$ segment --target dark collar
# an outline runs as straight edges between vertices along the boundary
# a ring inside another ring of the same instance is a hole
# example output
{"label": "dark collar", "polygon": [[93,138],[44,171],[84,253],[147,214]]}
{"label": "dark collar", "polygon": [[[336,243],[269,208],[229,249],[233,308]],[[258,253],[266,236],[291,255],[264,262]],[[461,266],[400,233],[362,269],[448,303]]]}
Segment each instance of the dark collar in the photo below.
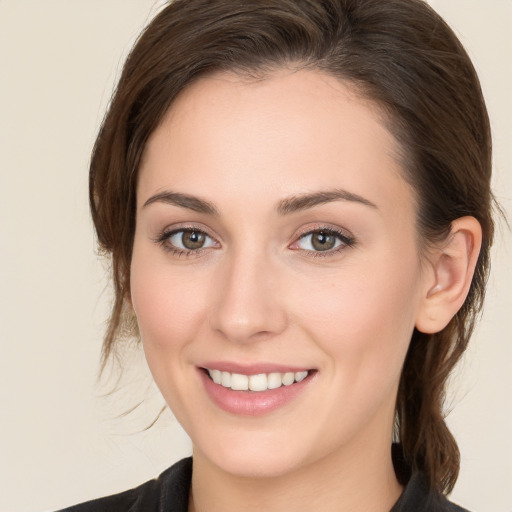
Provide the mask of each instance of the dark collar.
{"label": "dark collar", "polygon": [[398,481],[405,487],[399,499],[392,508],[390,512],[468,512],[463,509],[449,502],[446,497],[431,489],[426,479],[421,473],[412,471],[410,466],[404,456],[402,448],[399,444],[394,443],[392,446],[392,457],[395,471]]}

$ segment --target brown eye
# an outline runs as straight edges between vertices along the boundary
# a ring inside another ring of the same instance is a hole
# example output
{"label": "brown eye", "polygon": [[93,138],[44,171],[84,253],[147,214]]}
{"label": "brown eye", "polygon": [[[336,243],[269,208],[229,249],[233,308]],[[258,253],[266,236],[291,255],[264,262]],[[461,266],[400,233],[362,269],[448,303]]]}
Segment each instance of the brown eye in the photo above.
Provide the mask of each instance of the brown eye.
{"label": "brown eye", "polygon": [[311,244],[315,250],[319,251],[323,251],[333,249],[336,244],[336,237],[333,235],[321,231],[311,234]]}
{"label": "brown eye", "polygon": [[204,244],[206,238],[204,234],[200,232],[194,231],[184,231],[181,238],[182,243],[185,248],[192,250],[201,248]]}
{"label": "brown eye", "polygon": [[303,235],[293,244],[293,248],[302,250],[313,253],[335,253],[337,248],[341,249],[347,246],[353,246],[355,242],[353,238],[342,233],[329,229],[317,229],[309,232]]}
{"label": "brown eye", "polygon": [[201,231],[193,229],[181,229],[166,236],[167,243],[176,248],[185,251],[198,251],[198,250],[210,247],[214,247],[216,243],[212,238],[205,233]]}

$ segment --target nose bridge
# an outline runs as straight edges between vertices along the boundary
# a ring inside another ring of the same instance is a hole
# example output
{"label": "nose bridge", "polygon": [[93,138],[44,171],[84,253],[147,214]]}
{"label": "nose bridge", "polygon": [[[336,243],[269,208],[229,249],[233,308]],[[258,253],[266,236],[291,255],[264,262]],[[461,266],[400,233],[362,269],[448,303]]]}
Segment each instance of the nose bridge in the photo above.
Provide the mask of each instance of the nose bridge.
{"label": "nose bridge", "polygon": [[211,325],[216,331],[220,332],[229,340],[242,343],[271,338],[275,334],[282,332],[286,326],[286,313],[280,300],[278,285],[280,280],[278,274],[279,270],[266,250],[253,244],[248,244],[231,251],[222,262],[217,282],[213,283],[215,296],[211,316]]}

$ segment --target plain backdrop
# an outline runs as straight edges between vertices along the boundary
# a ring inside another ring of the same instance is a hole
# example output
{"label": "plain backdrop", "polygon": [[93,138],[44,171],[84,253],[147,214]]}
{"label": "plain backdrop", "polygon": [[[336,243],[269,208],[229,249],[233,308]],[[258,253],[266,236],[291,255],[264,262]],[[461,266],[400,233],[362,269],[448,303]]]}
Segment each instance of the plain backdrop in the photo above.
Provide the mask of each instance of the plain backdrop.
{"label": "plain backdrop", "polygon": [[[150,378],[140,353],[130,354],[129,370],[117,393],[107,394],[111,386],[96,384],[100,345],[110,298],[106,264],[97,256],[87,201],[87,172],[90,150],[124,58],[138,33],[163,3],[147,0],[0,0],[0,487],[0,512],[49,511],[91,498],[124,490],[157,475],[174,461],[190,453],[190,442],[168,411],[152,428],[145,430],[164,404]],[[512,512],[512,264],[512,236],[503,221],[497,232],[493,269],[484,316],[465,359],[452,382],[450,423],[462,451],[462,474],[451,498],[475,512]],[[494,130],[495,164],[494,188],[503,206],[512,213],[512,0],[431,0],[431,4],[451,23],[473,58],[481,78]],[[122,413],[138,403],[142,404],[122,417]]]}

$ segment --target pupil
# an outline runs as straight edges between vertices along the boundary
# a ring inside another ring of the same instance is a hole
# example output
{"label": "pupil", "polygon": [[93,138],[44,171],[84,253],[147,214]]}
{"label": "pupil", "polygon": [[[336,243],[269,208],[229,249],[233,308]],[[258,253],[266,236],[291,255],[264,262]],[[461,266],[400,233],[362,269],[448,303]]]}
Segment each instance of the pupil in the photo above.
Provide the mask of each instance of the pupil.
{"label": "pupil", "polygon": [[197,249],[201,248],[204,244],[205,238],[205,234],[193,231],[183,232],[182,238],[182,242],[184,246],[188,249]]}
{"label": "pupil", "polygon": [[312,244],[314,248],[320,251],[325,251],[333,248],[335,244],[335,237],[331,235],[327,234],[323,232],[319,232],[312,235]]}

